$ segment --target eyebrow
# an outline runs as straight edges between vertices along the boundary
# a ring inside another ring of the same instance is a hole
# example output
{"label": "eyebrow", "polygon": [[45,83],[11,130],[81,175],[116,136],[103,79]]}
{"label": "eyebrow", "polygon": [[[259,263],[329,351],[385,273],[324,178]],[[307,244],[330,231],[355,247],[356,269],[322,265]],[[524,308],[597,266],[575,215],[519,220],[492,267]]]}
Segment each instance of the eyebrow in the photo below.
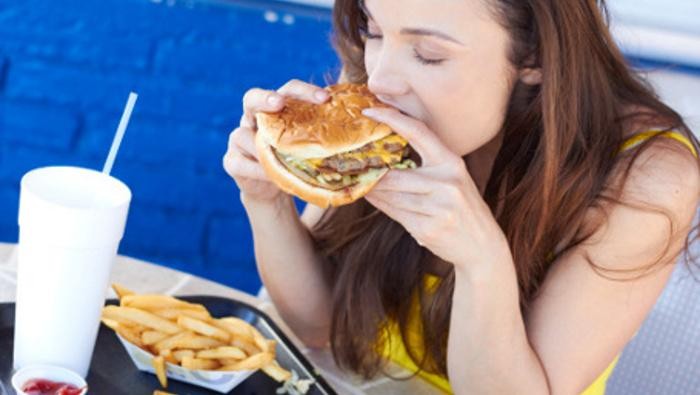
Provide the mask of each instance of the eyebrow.
{"label": "eyebrow", "polygon": [[[465,44],[458,40],[446,34],[439,31],[429,29],[421,28],[402,28],[400,31],[401,34],[409,35],[428,36],[435,37],[458,44],[464,46]],[[367,8],[364,1],[358,1],[361,9],[367,17],[369,19],[374,20],[371,14]]]}

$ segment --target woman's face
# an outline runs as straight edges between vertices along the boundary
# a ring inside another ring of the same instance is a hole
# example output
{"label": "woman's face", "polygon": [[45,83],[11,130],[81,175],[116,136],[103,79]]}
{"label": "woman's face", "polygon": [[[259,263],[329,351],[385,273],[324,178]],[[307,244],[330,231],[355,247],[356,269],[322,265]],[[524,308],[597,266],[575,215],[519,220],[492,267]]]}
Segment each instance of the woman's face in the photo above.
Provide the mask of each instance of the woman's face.
{"label": "woman's face", "polygon": [[501,128],[514,79],[515,72],[508,60],[509,39],[506,31],[494,17],[483,0],[364,0],[368,19],[367,38],[365,46],[365,62],[370,90],[382,101],[423,122],[436,133],[445,145],[460,156],[471,153],[494,138]]}

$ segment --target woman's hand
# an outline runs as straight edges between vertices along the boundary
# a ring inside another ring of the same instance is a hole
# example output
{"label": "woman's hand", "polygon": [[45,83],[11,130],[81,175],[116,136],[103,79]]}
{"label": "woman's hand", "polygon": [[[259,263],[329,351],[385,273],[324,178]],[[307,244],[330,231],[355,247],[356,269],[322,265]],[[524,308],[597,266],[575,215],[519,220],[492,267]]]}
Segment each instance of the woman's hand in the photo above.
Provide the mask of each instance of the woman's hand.
{"label": "woman's hand", "polygon": [[365,197],[370,203],[403,226],[417,242],[445,261],[453,263],[456,267],[473,263],[488,262],[509,252],[506,237],[497,223],[470,175],[462,158],[449,150],[425,124],[407,116],[394,109],[384,108],[372,108],[362,112],[367,116],[392,127],[395,132],[405,138],[421,158],[422,166],[416,169],[389,171]]}
{"label": "woman's hand", "polygon": [[248,89],[243,98],[243,113],[239,126],[229,135],[228,149],[223,158],[223,166],[226,171],[236,182],[241,192],[241,199],[245,201],[272,202],[284,194],[275,184],[270,181],[259,162],[255,142],[255,134],[257,130],[255,115],[259,111],[270,112],[277,112],[283,109],[285,105],[285,96],[320,104],[329,99],[328,92],[322,88],[297,80],[291,80],[275,92],[258,88]]}

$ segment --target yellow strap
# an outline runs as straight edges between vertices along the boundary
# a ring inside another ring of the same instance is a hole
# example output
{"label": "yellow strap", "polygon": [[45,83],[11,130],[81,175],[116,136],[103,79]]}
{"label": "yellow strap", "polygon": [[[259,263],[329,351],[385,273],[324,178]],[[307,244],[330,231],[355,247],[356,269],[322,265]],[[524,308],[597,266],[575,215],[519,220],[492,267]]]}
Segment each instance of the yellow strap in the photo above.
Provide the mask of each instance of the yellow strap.
{"label": "yellow strap", "polygon": [[679,132],[675,131],[663,131],[654,130],[640,133],[634,135],[623,143],[617,153],[622,152],[634,147],[653,136],[660,134],[663,137],[671,138],[687,146],[696,158],[698,154],[694,146],[688,138]]}
{"label": "yellow strap", "polygon": [[619,359],[620,355],[617,355],[613,361],[597,379],[579,395],[603,395],[605,394],[607,382],[615,367]]}

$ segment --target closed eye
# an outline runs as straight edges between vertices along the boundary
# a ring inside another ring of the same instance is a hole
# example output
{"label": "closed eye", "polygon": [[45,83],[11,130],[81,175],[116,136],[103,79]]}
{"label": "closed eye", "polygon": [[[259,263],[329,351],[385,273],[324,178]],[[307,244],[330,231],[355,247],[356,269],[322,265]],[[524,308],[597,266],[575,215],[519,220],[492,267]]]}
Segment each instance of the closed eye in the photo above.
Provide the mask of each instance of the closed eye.
{"label": "closed eye", "polygon": [[414,58],[418,60],[421,63],[425,65],[437,65],[442,63],[446,59],[429,59],[422,56],[414,49]]}

